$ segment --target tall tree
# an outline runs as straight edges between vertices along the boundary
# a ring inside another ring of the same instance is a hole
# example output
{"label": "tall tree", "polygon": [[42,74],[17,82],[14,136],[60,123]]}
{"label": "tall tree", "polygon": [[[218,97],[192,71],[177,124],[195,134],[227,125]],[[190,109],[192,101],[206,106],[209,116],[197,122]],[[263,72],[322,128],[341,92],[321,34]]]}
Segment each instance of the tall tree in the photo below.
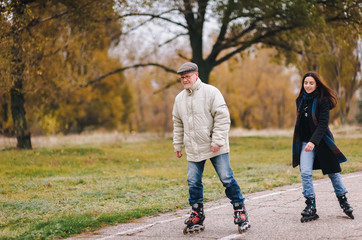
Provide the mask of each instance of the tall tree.
{"label": "tall tree", "polygon": [[[319,24],[341,21],[346,22],[360,22],[359,2],[355,0],[343,1],[345,0],[327,1],[301,0],[297,1],[282,0],[278,1],[260,0],[253,1],[243,0],[212,1],[208,0],[176,0],[172,1],[149,1],[141,7],[136,2],[133,7],[121,9],[121,18],[125,20],[132,19],[126,33],[151,23],[153,24],[148,29],[156,28],[153,26],[161,26],[169,32],[169,39],[160,39],[160,46],[168,45],[177,39],[186,36],[189,41],[190,51],[188,56],[178,53],[181,58],[197,63],[199,67],[200,77],[204,82],[208,83],[210,73],[215,67],[228,60],[234,55],[242,53],[247,49],[260,43],[272,47],[276,47],[295,51],[297,45],[303,44],[297,37],[291,38],[286,34],[301,29],[306,29]],[[156,63],[150,65],[156,65],[175,73],[175,69]],[[208,30],[212,31],[213,35],[217,36],[213,39],[208,39]],[[147,64],[136,64],[129,67],[139,67]],[[122,71],[129,68],[121,68],[113,72]],[[204,26],[208,24],[209,30]],[[161,34],[157,36],[165,36]]]}
{"label": "tall tree", "polygon": [[25,114],[23,84],[25,75],[25,58],[26,56],[23,45],[26,41],[24,34],[24,32],[19,30],[28,22],[30,18],[28,8],[27,10],[26,4],[30,1],[13,1],[11,6],[12,18],[10,45],[10,81],[13,83],[10,89],[11,105],[11,111],[14,124],[14,128],[17,139],[17,148],[32,148],[30,135],[25,116]]}
{"label": "tall tree", "polygon": [[359,98],[358,103],[359,112],[356,117],[358,123],[361,124],[362,124],[362,99],[360,99]]}
{"label": "tall tree", "polygon": [[[16,0],[1,2],[1,30],[2,50],[0,60],[5,63],[1,70],[10,76],[2,75],[2,80],[10,93],[11,108],[13,123],[18,142],[18,148],[31,148],[30,132],[27,125],[24,102],[26,98],[24,93],[37,95],[42,101],[53,95],[52,87],[58,88],[83,85],[88,82],[87,78],[92,79],[100,74],[89,63],[96,64],[92,52],[97,49],[107,49],[117,41],[120,31],[120,23],[114,14],[114,1],[110,0],[100,2],[88,0],[74,1],[67,0],[63,1],[52,1],[40,0],[36,1],[26,0]],[[50,69],[51,64],[55,67]]]}
{"label": "tall tree", "polygon": [[330,54],[322,54],[318,57],[320,68],[320,72],[326,79],[329,84],[337,93],[339,100],[338,113],[342,126],[346,123],[347,117],[350,111],[353,98],[357,92],[362,86],[362,66],[361,45],[358,32],[356,29],[344,26],[338,26],[326,34],[326,40],[331,50]]}
{"label": "tall tree", "polygon": [[313,33],[306,37],[302,33],[298,34],[305,44],[299,48],[302,54],[291,52],[281,51],[283,56],[287,58],[287,62],[291,63],[297,67],[302,77],[308,71],[314,70],[319,72],[330,87],[335,90],[339,98],[338,111],[334,111],[332,119],[339,117],[342,124],[346,124],[346,119],[350,110],[353,98],[357,92],[362,86],[362,67],[360,31],[360,25],[348,25],[335,23],[327,25],[315,27]]}

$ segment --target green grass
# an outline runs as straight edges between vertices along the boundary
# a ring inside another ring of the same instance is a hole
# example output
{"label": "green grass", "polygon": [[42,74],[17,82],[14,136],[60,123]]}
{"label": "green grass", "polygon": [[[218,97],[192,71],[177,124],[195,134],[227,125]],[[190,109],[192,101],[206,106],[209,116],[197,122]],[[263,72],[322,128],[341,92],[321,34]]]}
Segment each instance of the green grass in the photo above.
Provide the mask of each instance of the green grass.
{"label": "green grass", "polygon": [[[186,158],[178,159],[174,156],[171,139],[160,141],[153,141],[133,143],[123,143],[119,145],[105,145],[57,148],[42,148],[24,151],[9,149],[0,151],[0,239],[56,239],[114,224],[127,222],[133,219],[187,207],[188,191],[186,179]],[[231,164],[243,193],[248,193],[270,189],[288,184],[300,182],[299,169],[291,167],[291,138],[279,138],[246,137],[230,139],[231,155]],[[337,144],[350,161],[342,165],[343,173],[361,171],[362,167],[361,139],[337,139]],[[224,190],[209,160],[205,166],[204,180],[204,193],[206,202],[224,197]],[[314,178],[324,177],[318,170]]]}

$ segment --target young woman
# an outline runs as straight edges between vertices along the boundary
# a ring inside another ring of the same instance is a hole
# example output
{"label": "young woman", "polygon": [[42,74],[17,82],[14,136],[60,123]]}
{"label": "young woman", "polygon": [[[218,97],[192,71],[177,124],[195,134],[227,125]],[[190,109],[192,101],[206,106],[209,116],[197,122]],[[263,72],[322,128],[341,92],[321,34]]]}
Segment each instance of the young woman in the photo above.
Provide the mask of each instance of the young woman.
{"label": "young woman", "polygon": [[348,202],[346,196],[347,190],[344,185],[340,174],[341,170],[340,163],[347,161],[344,155],[337,147],[334,142],[333,136],[328,126],[329,118],[329,111],[335,107],[337,103],[337,98],[335,92],[326,86],[323,82],[321,77],[315,72],[307,72],[303,78],[299,95],[296,100],[297,108],[297,115],[293,139],[293,167],[300,165],[301,177],[303,189],[303,194],[306,199],[306,206],[302,213],[301,222],[314,220],[319,217],[316,213],[316,205],[312,177],[312,170],[321,169],[324,174],[328,174],[333,186],[341,208],[350,218],[354,219],[353,209]]}

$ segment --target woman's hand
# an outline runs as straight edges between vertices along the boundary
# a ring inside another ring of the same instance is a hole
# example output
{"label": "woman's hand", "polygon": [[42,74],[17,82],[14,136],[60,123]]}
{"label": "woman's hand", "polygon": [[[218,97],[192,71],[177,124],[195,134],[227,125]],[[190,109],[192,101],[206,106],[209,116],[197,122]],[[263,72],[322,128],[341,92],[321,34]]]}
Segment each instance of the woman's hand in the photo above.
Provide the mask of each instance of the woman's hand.
{"label": "woman's hand", "polygon": [[314,143],[310,142],[308,142],[304,150],[307,152],[310,152],[314,149],[315,145]]}

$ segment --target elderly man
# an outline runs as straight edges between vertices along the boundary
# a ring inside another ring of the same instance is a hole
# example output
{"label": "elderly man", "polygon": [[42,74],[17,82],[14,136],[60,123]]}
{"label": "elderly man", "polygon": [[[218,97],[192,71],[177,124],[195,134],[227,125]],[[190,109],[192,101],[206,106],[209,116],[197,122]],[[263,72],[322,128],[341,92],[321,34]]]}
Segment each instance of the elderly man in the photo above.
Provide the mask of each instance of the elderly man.
{"label": "elderly man", "polygon": [[224,99],[220,91],[213,86],[204,83],[200,80],[197,65],[188,61],[180,67],[177,72],[181,77],[181,82],[184,88],[176,97],[173,109],[173,120],[174,124],[173,139],[175,154],[178,158],[182,157],[181,151],[184,145],[188,161],[187,176],[187,180],[189,188],[189,203],[192,208],[190,217],[185,220],[186,226],[184,230],[184,234],[190,233],[204,229],[203,222],[205,218],[203,207],[203,192],[202,177],[206,160],[210,159],[225,189],[226,196],[230,199],[234,209],[234,223],[238,225],[239,232],[242,233],[250,226],[242,195],[238,184],[234,177],[233,172],[230,166],[229,155],[229,145],[228,134],[230,126],[230,118],[228,109]]}

